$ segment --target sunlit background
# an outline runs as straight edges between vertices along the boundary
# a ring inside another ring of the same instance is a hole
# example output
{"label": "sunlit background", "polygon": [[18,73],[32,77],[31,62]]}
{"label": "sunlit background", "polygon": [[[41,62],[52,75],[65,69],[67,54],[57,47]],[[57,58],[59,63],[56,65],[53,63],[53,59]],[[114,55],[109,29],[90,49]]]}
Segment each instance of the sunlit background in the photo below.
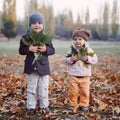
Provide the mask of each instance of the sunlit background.
{"label": "sunlit background", "polygon": [[[42,13],[45,17],[45,31],[49,32],[58,38],[63,38],[70,39],[72,34],[72,31],[77,27],[86,27],[91,29],[92,35],[91,39],[94,40],[119,40],[120,36],[119,24],[120,22],[120,9],[119,11],[120,5],[120,1],[118,0],[78,0],[49,0],[1,0],[0,3],[0,31],[1,35],[4,35],[9,38],[24,34],[25,31],[28,26],[28,20],[31,13],[37,10],[38,11]],[[13,34],[7,35],[8,28],[5,27],[6,24],[11,24],[15,27],[10,28],[10,30],[13,29]]]}
{"label": "sunlit background", "polygon": [[[110,9],[114,6],[113,5],[114,0],[99,0],[101,1],[95,0],[78,0],[80,1],[74,0],[62,0],[58,1],[54,0],[38,0],[38,4],[44,3],[46,4],[50,4],[52,5],[54,10],[54,14],[56,15],[60,12],[63,12],[65,10],[70,9],[72,10],[74,19],[76,19],[77,15],[78,14],[82,12],[83,12],[84,15],[84,10],[85,12],[88,7],[90,12],[91,18],[92,20],[98,17],[98,15],[101,10],[104,6],[104,5],[106,1],[109,5]],[[25,4],[25,0],[16,0],[16,6],[17,18],[20,19],[18,18],[22,19],[24,18]],[[4,9],[2,8],[3,2],[4,1],[6,0],[1,0],[0,9],[0,10]],[[116,2],[118,3],[118,7],[120,7],[119,0]],[[27,0],[29,1],[31,0]]]}

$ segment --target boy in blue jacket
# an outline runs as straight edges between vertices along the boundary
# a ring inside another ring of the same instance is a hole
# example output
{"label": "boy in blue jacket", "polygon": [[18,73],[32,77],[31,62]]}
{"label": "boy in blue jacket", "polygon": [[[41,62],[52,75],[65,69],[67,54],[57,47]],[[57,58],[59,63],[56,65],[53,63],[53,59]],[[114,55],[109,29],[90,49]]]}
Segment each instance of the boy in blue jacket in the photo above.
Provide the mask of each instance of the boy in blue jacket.
{"label": "boy in blue jacket", "polygon": [[[29,44],[31,45],[26,45],[23,41],[30,32],[31,31],[33,31],[40,34],[40,35],[44,34],[44,18],[42,14],[38,12],[34,12],[29,18],[29,32],[28,32],[23,36],[22,37],[20,41],[19,52],[19,54],[24,55],[26,55],[24,67],[24,73],[28,74],[27,94],[27,112],[30,116],[31,115],[35,113],[36,103],[37,105],[37,101],[39,98],[40,106],[40,113],[47,113],[49,110],[49,102],[48,93],[49,79],[50,69],[49,65],[48,56],[54,54],[55,52],[55,50],[52,43],[46,43],[42,45],[37,45]],[[33,63],[33,61],[35,58],[35,53],[40,53],[42,56]]]}

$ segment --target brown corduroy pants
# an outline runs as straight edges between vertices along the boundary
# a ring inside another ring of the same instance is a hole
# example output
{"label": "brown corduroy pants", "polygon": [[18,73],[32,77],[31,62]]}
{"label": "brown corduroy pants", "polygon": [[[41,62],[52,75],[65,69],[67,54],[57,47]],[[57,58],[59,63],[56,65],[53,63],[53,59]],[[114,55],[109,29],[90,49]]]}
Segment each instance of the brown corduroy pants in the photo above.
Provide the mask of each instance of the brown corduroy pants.
{"label": "brown corduroy pants", "polygon": [[[89,88],[90,84],[90,78],[89,76],[81,77],[70,76],[69,83],[69,93],[68,97],[70,105],[78,107],[76,106],[89,106],[89,96],[90,92]],[[78,98],[80,95],[80,99],[78,102]]]}

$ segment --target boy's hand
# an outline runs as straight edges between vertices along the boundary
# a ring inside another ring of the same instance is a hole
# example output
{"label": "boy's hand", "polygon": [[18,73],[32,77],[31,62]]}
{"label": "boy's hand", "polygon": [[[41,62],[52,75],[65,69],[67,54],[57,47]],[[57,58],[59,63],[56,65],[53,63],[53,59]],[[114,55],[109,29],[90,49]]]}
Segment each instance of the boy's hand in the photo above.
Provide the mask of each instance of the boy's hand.
{"label": "boy's hand", "polygon": [[87,55],[83,55],[85,56],[80,57],[80,60],[84,62],[86,62],[88,60],[88,56]]}
{"label": "boy's hand", "polygon": [[71,62],[76,62],[78,59],[77,54],[76,56],[72,55],[70,59]]}
{"label": "boy's hand", "polygon": [[34,52],[38,52],[38,46],[36,46],[30,45],[29,50],[30,51],[36,53]]}
{"label": "boy's hand", "polygon": [[46,46],[44,45],[40,46],[38,46],[38,51],[42,52],[46,52]]}

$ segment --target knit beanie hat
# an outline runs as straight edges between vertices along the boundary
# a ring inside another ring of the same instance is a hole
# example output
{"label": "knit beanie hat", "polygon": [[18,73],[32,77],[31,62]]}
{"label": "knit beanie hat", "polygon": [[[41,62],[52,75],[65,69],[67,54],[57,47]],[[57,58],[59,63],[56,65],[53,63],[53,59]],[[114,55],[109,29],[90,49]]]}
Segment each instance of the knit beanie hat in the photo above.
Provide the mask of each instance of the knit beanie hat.
{"label": "knit beanie hat", "polygon": [[44,17],[41,13],[37,12],[34,12],[29,18],[29,26],[32,26],[30,25],[36,22],[39,22],[44,25]]}
{"label": "knit beanie hat", "polygon": [[90,36],[90,31],[88,29],[82,28],[78,28],[74,30],[72,36],[73,40],[75,36],[77,36],[81,37],[85,40],[87,41]]}

